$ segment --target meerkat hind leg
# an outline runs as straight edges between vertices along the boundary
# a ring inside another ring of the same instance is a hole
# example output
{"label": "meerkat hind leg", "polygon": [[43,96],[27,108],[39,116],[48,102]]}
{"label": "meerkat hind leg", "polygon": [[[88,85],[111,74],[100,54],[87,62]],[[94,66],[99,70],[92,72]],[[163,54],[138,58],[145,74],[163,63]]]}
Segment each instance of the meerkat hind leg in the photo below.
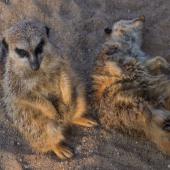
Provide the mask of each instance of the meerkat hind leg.
{"label": "meerkat hind leg", "polygon": [[64,134],[64,130],[61,125],[57,127],[55,123],[53,122],[52,122],[47,125],[47,134],[48,132],[51,148],[51,149],[58,157],[59,158],[63,160],[63,159],[67,159],[72,157],[73,155],[73,153],[71,149],[63,145],[63,143],[62,143],[65,139]]}

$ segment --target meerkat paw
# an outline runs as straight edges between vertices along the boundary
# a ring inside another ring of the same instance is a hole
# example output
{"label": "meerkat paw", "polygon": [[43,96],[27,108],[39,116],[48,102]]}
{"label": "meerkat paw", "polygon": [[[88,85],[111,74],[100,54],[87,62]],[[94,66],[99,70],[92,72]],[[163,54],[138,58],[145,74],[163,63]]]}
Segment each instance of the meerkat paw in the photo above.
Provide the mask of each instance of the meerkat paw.
{"label": "meerkat paw", "polygon": [[81,118],[77,118],[72,121],[73,124],[85,127],[93,127],[98,125],[97,122],[96,122],[93,120],[87,119],[89,118],[85,118],[79,117]]}
{"label": "meerkat paw", "polygon": [[65,146],[57,145],[59,146],[57,146],[53,149],[54,153],[58,156],[58,158],[62,159],[62,160],[71,158],[71,156],[72,158],[74,154],[73,153],[70,148],[69,148]]}
{"label": "meerkat paw", "polygon": [[160,73],[168,72],[169,74],[169,65],[168,61],[164,58],[160,56],[156,56],[156,57],[150,59],[146,61],[146,65],[149,70],[150,72],[151,70],[151,73],[157,74],[157,73],[161,74]]}

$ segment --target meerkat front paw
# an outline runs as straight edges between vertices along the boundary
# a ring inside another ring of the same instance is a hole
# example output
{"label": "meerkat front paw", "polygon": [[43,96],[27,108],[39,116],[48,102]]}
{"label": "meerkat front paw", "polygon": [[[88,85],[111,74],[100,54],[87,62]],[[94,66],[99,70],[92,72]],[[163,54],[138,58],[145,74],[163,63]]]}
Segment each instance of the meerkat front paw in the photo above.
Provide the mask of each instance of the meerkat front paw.
{"label": "meerkat front paw", "polygon": [[159,74],[165,73],[169,73],[169,65],[168,61],[164,58],[160,56],[156,56],[156,57],[150,59],[146,61],[146,66],[150,72],[156,75]]}
{"label": "meerkat front paw", "polygon": [[94,127],[98,125],[97,122],[96,122],[93,120],[87,119],[89,118],[80,117],[79,118],[75,118],[72,122],[73,124],[85,127]]}

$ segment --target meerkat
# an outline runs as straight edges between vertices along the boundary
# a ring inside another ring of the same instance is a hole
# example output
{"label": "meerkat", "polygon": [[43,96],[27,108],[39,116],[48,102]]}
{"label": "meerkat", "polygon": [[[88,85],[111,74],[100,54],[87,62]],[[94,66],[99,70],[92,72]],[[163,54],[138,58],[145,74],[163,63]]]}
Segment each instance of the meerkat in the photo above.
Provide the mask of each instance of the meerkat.
{"label": "meerkat", "polygon": [[[141,17],[133,20],[122,20],[115,23],[112,29],[105,29],[105,31],[109,36],[99,54],[96,58],[96,62],[94,66],[94,70],[92,74],[92,84],[94,92],[94,96],[92,98],[94,108],[98,114],[98,118],[101,126],[105,129],[109,130],[113,129],[117,129],[132,135],[139,134],[145,136],[153,142],[164,152],[170,154],[170,144],[169,140],[170,134],[170,110],[169,93],[170,85],[170,81],[167,76],[160,74],[155,75],[151,72],[157,70],[161,67],[159,66],[150,71],[151,66],[161,60],[161,64],[163,57],[157,57],[154,59],[148,59],[146,55],[141,50],[141,38],[144,19],[145,18]],[[162,64],[164,68],[166,62]],[[125,24],[125,27],[121,27]]]}
{"label": "meerkat", "polygon": [[96,122],[84,117],[86,110],[86,102],[84,85],[79,79],[75,72],[71,67],[68,59],[58,54],[57,50],[49,39],[49,28],[43,24],[32,20],[25,20],[16,24],[4,33],[4,38],[2,42],[8,51],[7,56],[3,81],[4,101],[6,105],[6,109],[9,117],[11,118],[15,125],[34,149],[41,152],[47,152],[52,151],[61,159],[69,158],[73,156],[73,152],[67,147],[63,145],[65,138],[65,131],[70,124],[78,125],[86,127],[92,127],[96,125]]}

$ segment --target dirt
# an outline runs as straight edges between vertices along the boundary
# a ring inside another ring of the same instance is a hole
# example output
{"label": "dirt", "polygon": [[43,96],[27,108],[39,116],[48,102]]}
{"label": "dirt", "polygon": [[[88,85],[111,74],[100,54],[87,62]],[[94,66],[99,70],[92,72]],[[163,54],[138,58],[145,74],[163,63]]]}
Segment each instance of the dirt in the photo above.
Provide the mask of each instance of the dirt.
{"label": "dirt", "polygon": [[[125,19],[137,17],[144,14],[146,18],[144,33],[144,43],[143,50],[152,56],[156,56],[160,55],[169,58],[170,54],[170,0],[92,0],[31,0],[27,1],[23,0],[0,0],[0,33],[18,21],[27,18],[33,18],[41,21],[48,25],[51,29],[50,36],[53,43],[62,53],[71,57],[75,68],[86,81],[88,88],[89,82],[89,75],[93,65],[96,56],[99,51],[104,40],[105,36],[103,31],[105,27],[110,26],[116,21],[120,19]],[[74,149],[75,155],[71,160],[63,161],[58,160],[52,153],[44,154],[37,153],[31,149],[9,120],[6,117],[2,105],[0,105],[0,169],[5,170],[19,170],[23,169],[34,170],[109,170],[127,170],[125,169],[144,170],[160,170],[170,169],[170,157],[159,152],[153,144],[142,138],[134,138],[115,132],[110,134],[98,128],[90,129],[72,129],[72,134],[68,143]]]}

